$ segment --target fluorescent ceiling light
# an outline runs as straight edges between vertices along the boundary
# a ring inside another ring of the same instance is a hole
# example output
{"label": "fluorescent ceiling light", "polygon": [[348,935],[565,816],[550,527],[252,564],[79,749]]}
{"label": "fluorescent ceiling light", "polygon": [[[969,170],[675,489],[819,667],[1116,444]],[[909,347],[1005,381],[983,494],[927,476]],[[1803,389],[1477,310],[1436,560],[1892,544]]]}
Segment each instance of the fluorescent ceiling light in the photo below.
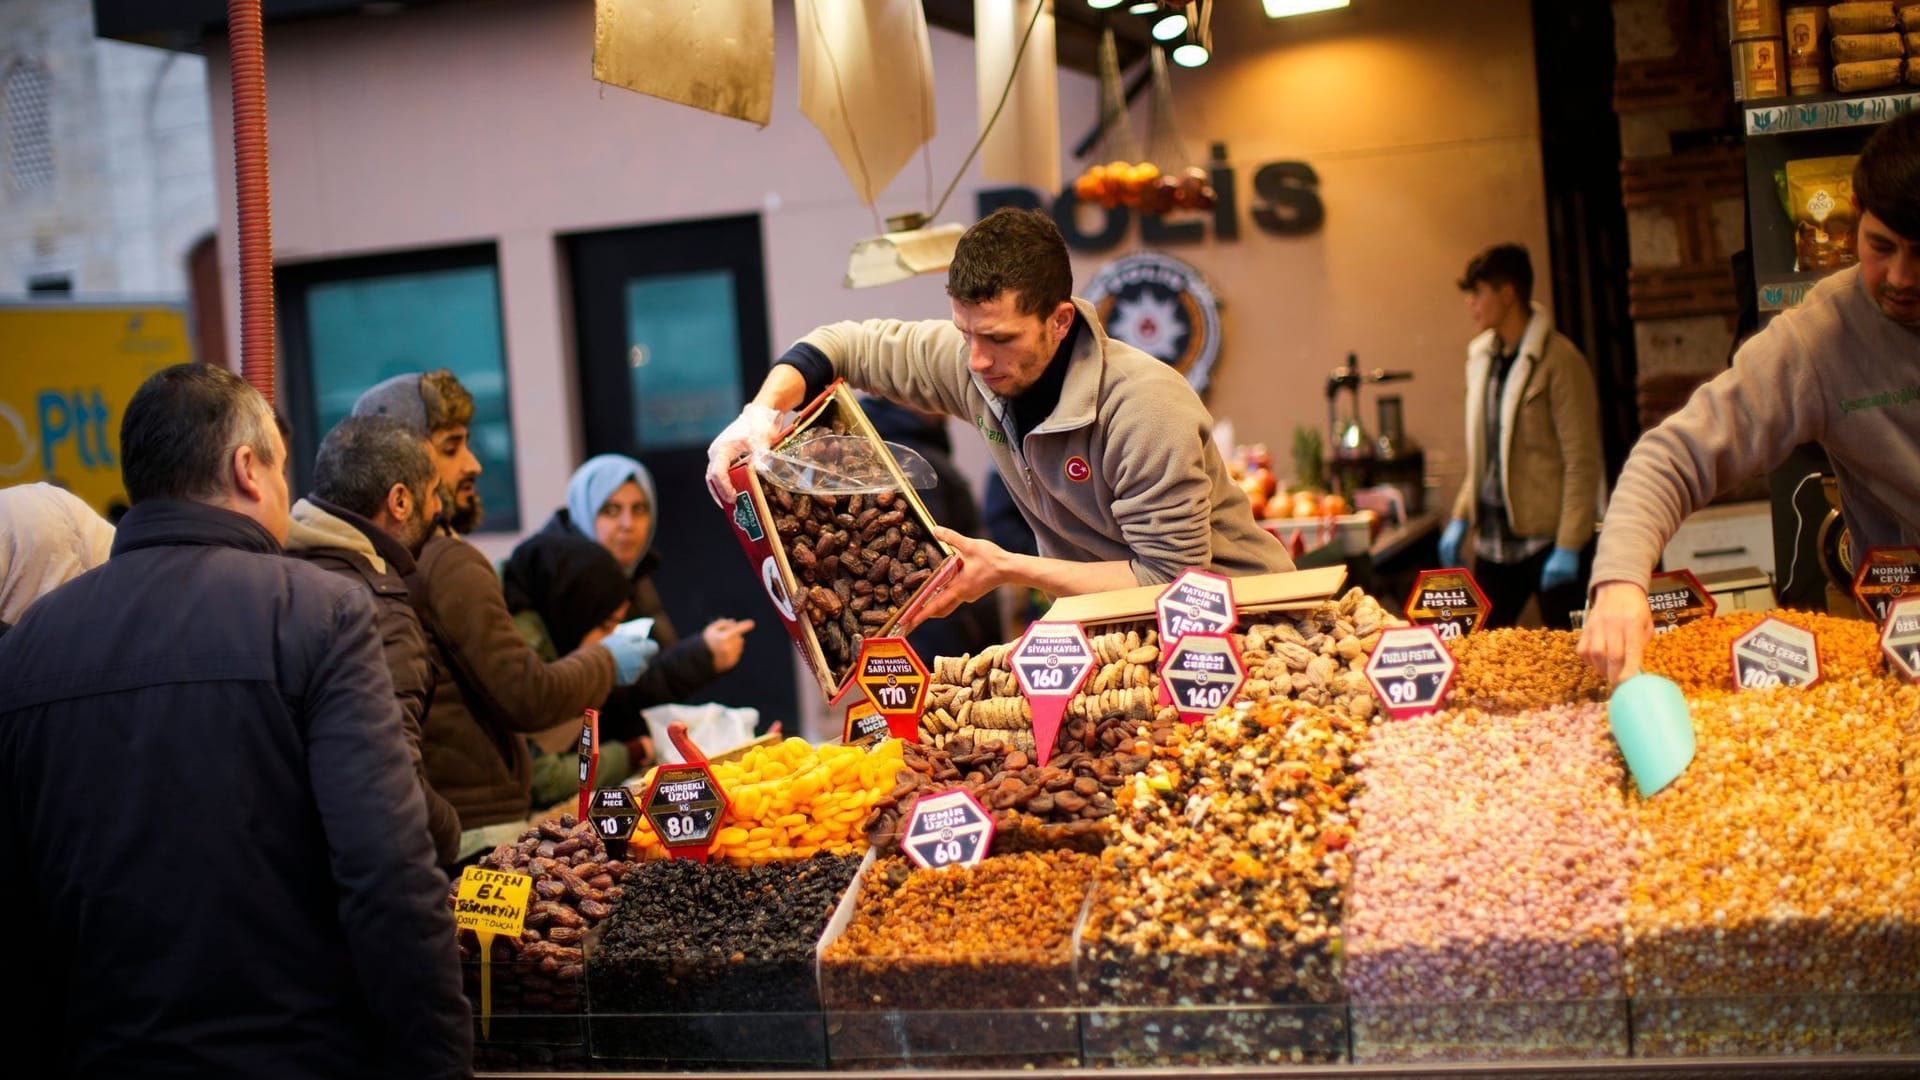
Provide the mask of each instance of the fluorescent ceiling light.
{"label": "fluorescent ceiling light", "polygon": [[1175,63],[1187,68],[1196,68],[1205,64],[1209,58],[1209,51],[1204,47],[1195,43],[1185,43],[1172,50],[1171,58]]}
{"label": "fluorescent ceiling light", "polygon": [[1123,0],[1088,0],[1088,6],[1097,10],[1102,10],[1118,6]]}
{"label": "fluorescent ceiling light", "polygon": [[887,233],[857,241],[851,250],[847,274],[843,283],[847,288],[863,288],[906,280],[918,274],[945,270],[950,264],[959,239],[965,230],[960,224],[949,223]]}
{"label": "fluorescent ceiling light", "polygon": [[1159,41],[1167,41],[1177,38],[1186,32],[1189,23],[1184,13],[1176,13],[1165,17],[1157,21],[1152,28],[1152,37]]}
{"label": "fluorescent ceiling light", "polygon": [[1266,15],[1270,18],[1279,18],[1345,8],[1350,6],[1350,0],[1262,0]]}

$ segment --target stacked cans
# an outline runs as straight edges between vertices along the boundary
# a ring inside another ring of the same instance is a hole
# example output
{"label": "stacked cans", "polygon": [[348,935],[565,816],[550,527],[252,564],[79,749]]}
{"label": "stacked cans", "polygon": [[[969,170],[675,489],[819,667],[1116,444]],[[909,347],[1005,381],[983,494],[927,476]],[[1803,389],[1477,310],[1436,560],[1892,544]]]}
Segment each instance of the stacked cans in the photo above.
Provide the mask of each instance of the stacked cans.
{"label": "stacked cans", "polygon": [[1920,44],[1920,0],[1874,0],[1870,2],[1819,3],[1814,0],[1786,0],[1784,13],[1780,0],[1728,0],[1736,99],[1747,100],[1816,94],[1832,89],[1847,94],[1883,89],[1903,82],[1920,84],[1920,70],[1910,58]]}
{"label": "stacked cans", "polygon": [[1785,96],[1788,88],[1788,67],[1783,35],[1784,23],[1780,0],[1729,0],[1729,26],[1734,74],[1734,95],[1736,100],[1747,101]]}

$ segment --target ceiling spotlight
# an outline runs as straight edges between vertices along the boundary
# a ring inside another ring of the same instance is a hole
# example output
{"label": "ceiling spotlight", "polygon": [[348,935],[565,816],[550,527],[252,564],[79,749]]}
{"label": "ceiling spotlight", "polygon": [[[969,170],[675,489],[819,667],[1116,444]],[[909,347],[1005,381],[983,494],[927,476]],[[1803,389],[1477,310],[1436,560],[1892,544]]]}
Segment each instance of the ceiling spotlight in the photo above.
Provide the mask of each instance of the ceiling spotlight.
{"label": "ceiling spotlight", "polygon": [[1088,6],[1097,10],[1102,10],[1118,6],[1123,0],[1088,0]]}
{"label": "ceiling spotlight", "polygon": [[1174,48],[1171,54],[1171,58],[1175,63],[1188,68],[1196,68],[1207,63],[1209,58],[1209,51],[1204,47],[1195,43],[1185,43]]}
{"label": "ceiling spotlight", "polygon": [[1350,6],[1350,0],[1262,0],[1266,16],[1276,19],[1291,16],[1346,8]]}
{"label": "ceiling spotlight", "polygon": [[1151,31],[1153,38],[1159,41],[1169,41],[1179,37],[1187,32],[1188,22],[1186,15],[1182,13],[1176,13],[1165,17],[1154,23]]}
{"label": "ceiling spotlight", "polygon": [[1160,5],[1157,0],[1140,0],[1127,6],[1128,14],[1141,15],[1151,14],[1159,9]]}

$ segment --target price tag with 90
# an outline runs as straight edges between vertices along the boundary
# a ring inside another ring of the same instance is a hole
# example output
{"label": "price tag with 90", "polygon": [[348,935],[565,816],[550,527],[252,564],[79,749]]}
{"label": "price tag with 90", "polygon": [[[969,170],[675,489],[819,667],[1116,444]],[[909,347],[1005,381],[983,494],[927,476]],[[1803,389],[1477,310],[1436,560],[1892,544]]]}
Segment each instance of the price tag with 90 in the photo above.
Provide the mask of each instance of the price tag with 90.
{"label": "price tag with 90", "polygon": [[1810,686],[1821,678],[1817,639],[1813,632],[1769,616],[1732,643],[1732,668],[1736,687],[1743,689],[1763,689],[1780,686],[1795,687]]}
{"label": "price tag with 90", "polygon": [[1039,621],[1031,625],[1014,650],[1011,663],[1018,683],[1029,704],[1033,725],[1037,763],[1044,767],[1050,758],[1066,708],[1092,671],[1095,657],[1083,631],[1077,623]]}
{"label": "price tag with 90", "polygon": [[1883,625],[1880,640],[1881,647],[1893,670],[1910,682],[1920,682],[1920,595],[1910,595],[1890,604],[1887,617]]}
{"label": "price tag with 90", "polygon": [[1386,712],[1395,720],[1435,711],[1442,705],[1456,669],[1454,659],[1435,628],[1426,626],[1389,629],[1383,632],[1365,666],[1365,672]]}
{"label": "price tag with 90", "polygon": [[704,861],[724,818],[729,803],[705,761],[658,768],[643,801],[643,812],[659,839],[672,855]]}
{"label": "price tag with 90", "polygon": [[964,789],[953,790],[919,797],[909,811],[901,842],[904,854],[919,867],[930,869],[977,865],[985,858],[995,835],[995,827],[990,815],[971,793]]}
{"label": "price tag with 90", "polygon": [[1173,647],[1161,669],[1161,677],[1184,721],[1196,724],[1233,700],[1246,681],[1245,667],[1230,637],[1222,633],[1188,633]]}

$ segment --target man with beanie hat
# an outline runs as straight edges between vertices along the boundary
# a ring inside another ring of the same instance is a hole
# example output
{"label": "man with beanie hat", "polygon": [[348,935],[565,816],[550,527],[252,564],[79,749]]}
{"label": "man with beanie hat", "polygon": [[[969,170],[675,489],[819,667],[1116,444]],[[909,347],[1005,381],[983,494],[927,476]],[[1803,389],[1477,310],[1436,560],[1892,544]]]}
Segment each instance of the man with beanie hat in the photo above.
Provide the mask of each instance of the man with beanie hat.
{"label": "man with beanie hat", "polygon": [[1839,483],[1842,514],[1855,552],[1920,543],[1920,395],[1915,392],[1920,365],[1920,111],[1889,119],[1867,142],[1853,173],[1859,263],[1820,280],[1794,309],[1782,313],[1736,352],[1732,367],[1698,389],[1685,406],[1639,440],[1624,467],[1605,521],[1592,574],[1592,599],[1578,650],[1616,683],[1635,674],[1653,630],[1647,591],[1651,571],[1683,519],[1731,485],[1780,464],[1797,446],[1816,441],[1824,447]]}
{"label": "man with beanie hat", "polygon": [[615,687],[634,684],[659,650],[655,642],[619,634],[585,645],[549,664],[522,639],[506,603],[499,578],[485,555],[458,535],[457,519],[477,522],[480,506],[470,484],[480,469],[465,441],[473,400],[451,372],[442,370],[390,379],[369,390],[354,407],[354,415],[386,415],[406,425],[429,446],[444,497],[451,491],[450,529],[430,537],[420,554],[411,591],[432,645],[435,686],[423,729],[423,754],[430,785],[453,804],[466,831],[524,817],[530,810],[532,769],[524,736],[546,730],[598,706]]}

